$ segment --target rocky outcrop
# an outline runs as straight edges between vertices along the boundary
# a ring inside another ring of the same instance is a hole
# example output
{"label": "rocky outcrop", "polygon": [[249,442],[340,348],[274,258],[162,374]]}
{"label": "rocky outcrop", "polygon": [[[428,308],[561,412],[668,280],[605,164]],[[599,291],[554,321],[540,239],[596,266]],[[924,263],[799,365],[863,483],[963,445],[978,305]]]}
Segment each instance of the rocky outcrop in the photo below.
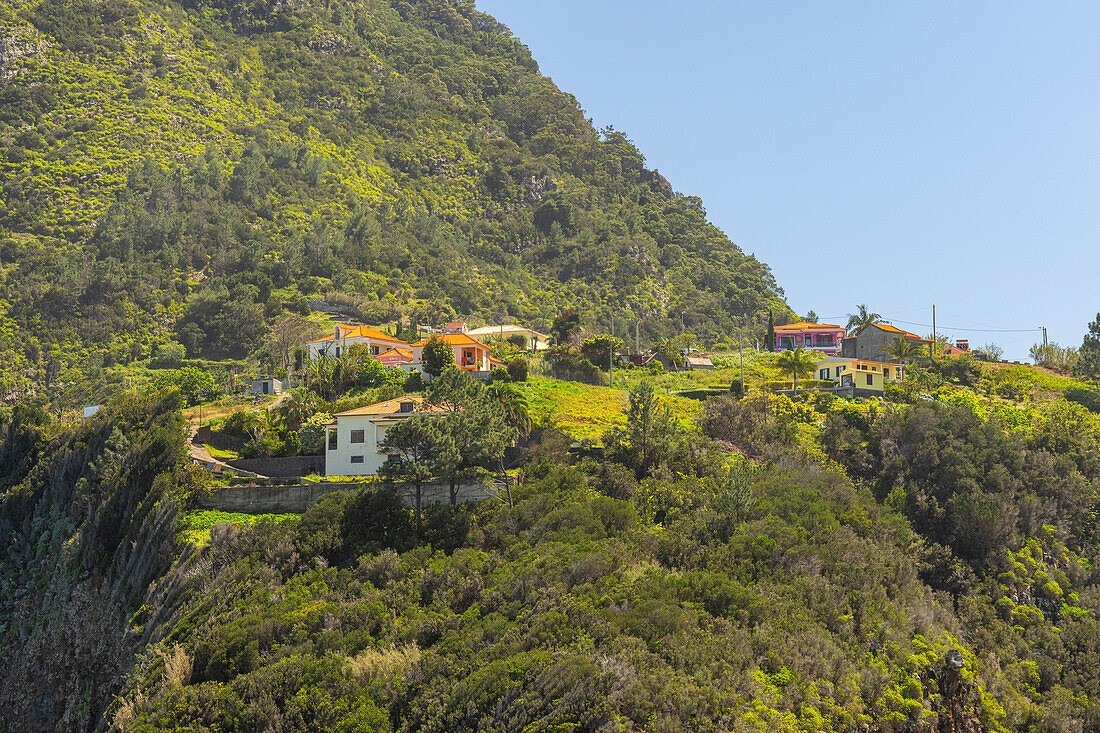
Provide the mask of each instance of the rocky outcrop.
{"label": "rocky outcrop", "polygon": [[938,673],[937,683],[940,696],[940,706],[938,718],[937,733],[980,733],[985,730],[979,717],[980,696],[974,685],[963,679],[962,672],[966,665],[962,653],[957,650],[952,650],[947,653],[944,664]]}
{"label": "rocky outcrop", "polygon": [[35,29],[30,27],[18,27],[0,30],[0,84],[9,83],[19,75],[20,60],[27,58],[37,58],[49,48],[49,41]]}
{"label": "rocky outcrop", "polygon": [[526,195],[526,199],[529,204],[541,202],[545,195],[552,193],[558,190],[558,184],[549,174],[545,174],[540,177],[532,175],[525,183]]}
{"label": "rocky outcrop", "polygon": [[666,199],[671,199],[675,197],[675,192],[670,182],[656,170],[651,171],[643,169],[640,177],[643,182],[646,183],[653,192]]}

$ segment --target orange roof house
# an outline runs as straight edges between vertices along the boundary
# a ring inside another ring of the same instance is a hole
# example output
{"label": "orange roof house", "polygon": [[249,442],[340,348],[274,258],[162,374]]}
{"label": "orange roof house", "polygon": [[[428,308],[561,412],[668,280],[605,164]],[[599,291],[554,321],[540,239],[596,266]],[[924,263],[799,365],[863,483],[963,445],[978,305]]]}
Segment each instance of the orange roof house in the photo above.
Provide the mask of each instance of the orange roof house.
{"label": "orange roof house", "polygon": [[414,353],[412,347],[397,346],[381,353],[375,359],[386,366],[396,367],[405,364],[410,364],[414,362]]}
{"label": "orange roof house", "polygon": [[322,355],[337,357],[341,356],[346,350],[352,346],[361,344],[369,347],[371,355],[375,357],[384,352],[397,347],[408,347],[408,343],[395,337],[368,326],[345,324],[336,324],[331,336],[307,342],[308,357],[312,359]]}
{"label": "orange roof house", "polygon": [[445,415],[446,410],[427,403],[419,396],[404,396],[335,414],[332,421],[326,427],[325,452],[325,463],[326,475],[375,475],[390,456],[385,444],[386,430],[398,422],[417,415]]}
{"label": "orange roof house", "polygon": [[[444,334],[435,336],[449,345],[454,353],[456,366],[461,369],[474,372],[488,372],[495,366],[504,366],[501,362],[491,358],[491,348],[465,334]],[[423,364],[423,347],[428,343],[429,337],[412,344],[414,364]]]}

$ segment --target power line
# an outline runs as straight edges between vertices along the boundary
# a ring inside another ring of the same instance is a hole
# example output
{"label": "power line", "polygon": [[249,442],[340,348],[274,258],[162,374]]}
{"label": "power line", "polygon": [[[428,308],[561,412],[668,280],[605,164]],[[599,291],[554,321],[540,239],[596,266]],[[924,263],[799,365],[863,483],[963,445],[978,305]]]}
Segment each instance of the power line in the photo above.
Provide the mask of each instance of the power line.
{"label": "power line", "polygon": [[[945,330],[969,332],[998,333],[1028,333],[1042,331],[1040,327],[1024,329],[984,329],[961,327],[936,326],[938,330]],[[893,318],[891,322],[901,323],[906,325],[931,328],[931,324],[911,322]]]}

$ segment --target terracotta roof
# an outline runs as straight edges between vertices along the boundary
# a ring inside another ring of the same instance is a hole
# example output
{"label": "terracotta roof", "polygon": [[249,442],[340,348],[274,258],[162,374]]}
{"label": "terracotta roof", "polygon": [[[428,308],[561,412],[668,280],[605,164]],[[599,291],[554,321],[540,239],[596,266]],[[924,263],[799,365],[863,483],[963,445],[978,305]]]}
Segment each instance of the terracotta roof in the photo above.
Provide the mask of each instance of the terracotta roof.
{"label": "terracotta roof", "polygon": [[774,327],[775,332],[786,331],[827,330],[844,330],[841,326],[832,324],[810,323],[812,322],[801,322]]}
{"label": "terracotta roof", "polygon": [[[339,324],[341,334],[339,339],[363,337],[374,340],[378,340],[403,345],[409,345],[404,341],[377,330],[366,326]],[[318,339],[312,340],[306,343],[323,343],[338,340],[334,335]]]}
{"label": "terracotta roof", "polygon": [[414,358],[411,348],[395,347],[381,353],[375,357],[375,361],[386,362],[412,362]]}
{"label": "terracotta roof", "polygon": [[829,363],[851,363],[874,364],[899,367],[904,367],[904,364],[889,362],[882,362],[878,361],[854,358],[836,357],[825,357],[817,362],[818,365],[828,362]]}
{"label": "terracotta roof", "polygon": [[685,358],[689,365],[696,366],[713,366],[712,360],[708,357],[701,356],[697,357],[689,356]]}
{"label": "terracotta roof", "polygon": [[916,334],[900,329],[888,324],[880,323],[868,324],[877,327],[888,332],[903,335],[907,338],[913,338],[926,343],[931,343],[930,339],[925,339]]}
{"label": "terracotta roof", "polygon": [[[432,405],[425,405],[423,396],[413,395],[400,397],[335,414],[334,418],[356,416],[383,417],[398,414],[425,414],[430,413],[437,414],[445,411]],[[410,401],[414,403],[414,413],[400,413],[400,404]]]}
{"label": "terracotta roof", "polygon": [[457,329],[464,329],[466,325],[464,322],[454,322],[446,324],[445,328],[450,330]]}
{"label": "terracotta roof", "polygon": [[[476,345],[489,351],[489,347],[474,339],[465,334],[441,334],[433,336],[452,346],[459,345]],[[415,347],[424,347],[432,337],[427,337],[411,345]]]}

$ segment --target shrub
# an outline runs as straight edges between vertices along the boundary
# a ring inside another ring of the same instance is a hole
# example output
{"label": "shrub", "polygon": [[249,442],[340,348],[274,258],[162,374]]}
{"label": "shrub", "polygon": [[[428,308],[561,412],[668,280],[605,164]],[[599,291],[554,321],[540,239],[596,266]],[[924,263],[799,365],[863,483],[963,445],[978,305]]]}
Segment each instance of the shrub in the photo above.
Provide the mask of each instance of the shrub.
{"label": "shrub", "polygon": [[496,366],[491,369],[490,375],[493,381],[499,381],[504,382],[508,381],[509,375],[507,368],[502,366]]}
{"label": "shrub", "polygon": [[522,382],[527,381],[529,373],[529,363],[527,359],[520,357],[516,357],[509,362],[507,366],[508,378],[513,382]]}
{"label": "shrub", "polygon": [[544,352],[544,358],[552,376],[559,379],[578,381],[593,384],[601,382],[600,370],[581,354],[576,348],[566,345],[552,347]]}
{"label": "shrub", "polygon": [[1066,399],[1081,405],[1093,412],[1100,412],[1100,390],[1095,388],[1083,387],[1071,387],[1065,390],[1064,395]]}
{"label": "shrub", "polygon": [[150,362],[151,367],[157,369],[167,369],[178,368],[186,357],[186,350],[183,345],[173,341],[169,341],[158,345]]}
{"label": "shrub", "polygon": [[425,383],[421,374],[419,371],[411,371],[405,380],[404,385],[404,389],[406,393],[421,392],[425,387]]}
{"label": "shrub", "polygon": [[976,358],[970,352],[960,356],[944,359],[939,365],[939,371],[944,378],[954,383],[970,387],[975,385],[981,380],[981,367]]}
{"label": "shrub", "polygon": [[300,451],[303,455],[318,455],[323,453],[326,434],[326,425],[332,421],[332,415],[325,413],[317,413],[307,420],[298,431]]}

